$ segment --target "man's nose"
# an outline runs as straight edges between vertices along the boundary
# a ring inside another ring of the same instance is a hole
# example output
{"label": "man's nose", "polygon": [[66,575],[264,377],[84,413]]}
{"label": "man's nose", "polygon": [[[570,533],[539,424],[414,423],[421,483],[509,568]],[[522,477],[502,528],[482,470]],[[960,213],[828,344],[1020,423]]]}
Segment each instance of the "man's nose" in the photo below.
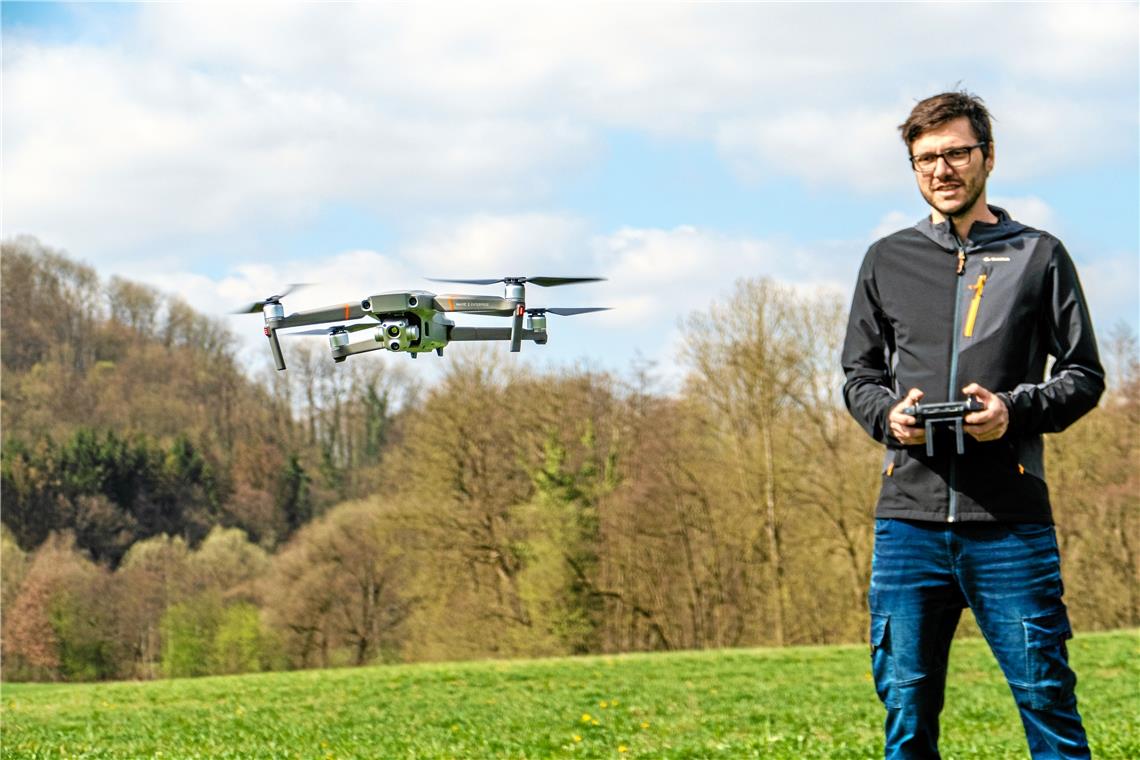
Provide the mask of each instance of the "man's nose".
{"label": "man's nose", "polygon": [[952,175],[955,171],[945,156],[939,154],[933,172],[934,175],[942,177]]}

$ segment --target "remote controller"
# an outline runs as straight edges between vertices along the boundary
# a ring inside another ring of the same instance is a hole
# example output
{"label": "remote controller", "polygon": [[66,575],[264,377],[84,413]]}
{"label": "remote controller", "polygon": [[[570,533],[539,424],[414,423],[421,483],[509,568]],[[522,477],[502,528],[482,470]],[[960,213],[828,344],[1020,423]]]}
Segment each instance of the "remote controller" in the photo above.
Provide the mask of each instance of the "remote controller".
{"label": "remote controller", "polygon": [[964,454],[963,419],[967,414],[984,409],[984,405],[972,395],[963,401],[923,404],[905,407],[902,412],[916,418],[916,425],[924,426],[926,435],[926,451],[928,456],[933,456],[934,425],[953,425],[955,429],[957,454]]}

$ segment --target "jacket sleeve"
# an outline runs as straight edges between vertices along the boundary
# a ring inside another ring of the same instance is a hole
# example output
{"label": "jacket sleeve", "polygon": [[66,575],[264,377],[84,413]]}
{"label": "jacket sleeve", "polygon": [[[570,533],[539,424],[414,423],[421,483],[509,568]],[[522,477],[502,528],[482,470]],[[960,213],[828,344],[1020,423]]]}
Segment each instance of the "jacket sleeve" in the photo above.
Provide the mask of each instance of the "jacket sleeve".
{"label": "jacket sleeve", "polygon": [[881,309],[874,274],[874,247],[865,256],[859,273],[852,302],[841,359],[846,379],[843,389],[846,406],[854,418],[873,438],[881,443],[899,444],[889,432],[888,413],[896,399],[892,389],[893,382],[889,364],[889,351],[894,342],[892,330]]}
{"label": "jacket sleeve", "polygon": [[1057,241],[1049,268],[1041,305],[1045,336],[1048,341],[1049,352],[1054,358],[1049,379],[1042,383],[1018,385],[1013,391],[999,394],[1010,409],[1010,429],[1023,436],[1062,431],[1096,406],[1105,386],[1104,377],[1089,312],[1074,264],[1062,244]]}

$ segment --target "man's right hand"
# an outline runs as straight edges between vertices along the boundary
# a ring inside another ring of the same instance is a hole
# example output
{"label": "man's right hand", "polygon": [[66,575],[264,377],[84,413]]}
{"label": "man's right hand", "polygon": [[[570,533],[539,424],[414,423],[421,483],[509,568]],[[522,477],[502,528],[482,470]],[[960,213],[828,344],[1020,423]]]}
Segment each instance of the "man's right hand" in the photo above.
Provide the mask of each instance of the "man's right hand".
{"label": "man's right hand", "polygon": [[905,408],[917,405],[925,393],[918,388],[912,388],[905,397],[892,408],[888,417],[890,431],[893,436],[904,445],[917,445],[925,443],[925,428],[915,426],[916,418],[903,412]]}

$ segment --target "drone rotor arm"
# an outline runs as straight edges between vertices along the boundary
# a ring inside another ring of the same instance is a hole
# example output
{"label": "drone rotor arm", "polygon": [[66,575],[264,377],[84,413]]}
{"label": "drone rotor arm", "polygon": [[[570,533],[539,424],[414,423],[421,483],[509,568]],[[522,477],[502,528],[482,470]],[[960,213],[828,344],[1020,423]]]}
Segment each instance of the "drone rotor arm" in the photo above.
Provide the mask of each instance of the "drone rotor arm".
{"label": "drone rotor arm", "polygon": [[282,333],[283,337],[306,336],[310,336],[314,335],[327,336],[339,332],[353,333],[363,330],[373,329],[377,327],[377,323],[370,321],[351,325],[339,325],[338,326]]}
{"label": "drone rotor arm", "polygon": [[[488,327],[459,325],[450,327],[448,331],[448,342],[485,341],[512,341],[512,327]],[[531,330],[523,328],[520,332],[520,340],[526,340],[535,341],[543,336]]]}
{"label": "drone rotor arm", "polygon": [[358,302],[318,308],[296,312],[286,316],[280,320],[276,327],[283,328],[306,326],[332,322],[340,322],[356,320],[364,317],[365,313],[360,303]]}
{"label": "drone rotor arm", "polygon": [[515,303],[511,300],[495,296],[452,294],[435,295],[432,302],[433,309],[442,312],[452,312],[494,316],[511,316],[515,309]]}

